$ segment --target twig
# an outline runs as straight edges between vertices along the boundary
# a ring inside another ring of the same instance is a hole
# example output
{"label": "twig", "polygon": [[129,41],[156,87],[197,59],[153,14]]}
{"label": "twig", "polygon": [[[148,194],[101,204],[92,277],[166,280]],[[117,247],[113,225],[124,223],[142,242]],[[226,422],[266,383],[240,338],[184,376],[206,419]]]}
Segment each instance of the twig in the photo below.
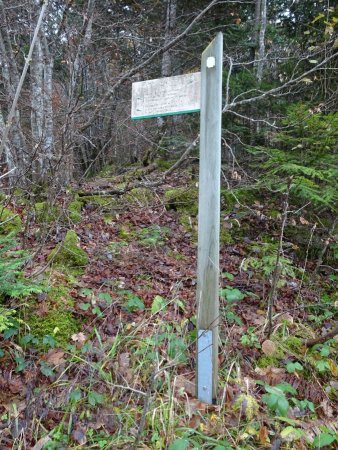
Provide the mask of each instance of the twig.
{"label": "twig", "polygon": [[280,259],[283,249],[284,230],[286,225],[288,215],[289,197],[290,189],[291,187],[292,177],[290,177],[288,183],[287,191],[285,194],[285,198],[283,212],[282,216],[283,218],[282,225],[279,242],[279,246],[277,252],[276,262],[273,274],[271,290],[270,291],[268,301],[268,307],[267,318],[268,322],[267,327],[267,333],[270,337],[272,330],[272,323],[273,319],[272,314],[273,308],[279,280],[281,274]]}
{"label": "twig", "polygon": [[138,446],[140,440],[145,426],[146,421],[146,417],[149,410],[151,396],[154,389],[154,385],[156,377],[159,371],[155,369],[152,375],[150,380],[149,385],[144,402],[143,408],[143,412],[141,418],[139,428],[133,444],[130,450],[136,450]]}
{"label": "twig", "polygon": [[324,245],[318,258],[314,272],[317,273],[319,269],[320,266],[322,265],[323,259],[330,243],[338,221],[338,215],[333,222],[331,227],[329,231],[327,239],[325,241]]}

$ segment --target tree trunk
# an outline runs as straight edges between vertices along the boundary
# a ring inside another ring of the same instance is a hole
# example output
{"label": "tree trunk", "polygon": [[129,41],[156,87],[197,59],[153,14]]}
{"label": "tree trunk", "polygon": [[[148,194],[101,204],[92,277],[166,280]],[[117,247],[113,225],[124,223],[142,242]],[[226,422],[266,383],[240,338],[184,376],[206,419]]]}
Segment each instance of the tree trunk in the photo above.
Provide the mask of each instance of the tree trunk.
{"label": "tree trunk", "polygon": [[[164,45],[168,45],[172,38],[174,29],[176,24],[176,20],[177,0],[167,0],[166,5],[166,13],[165,34]],[[162,56],[162,60],[161,73],[162,77],[167,77],[172,75],[172,56],[169,49],[168,51],[164,52]]]}
{"label": "tree trunk", "polygon": [[260,1],[260,13],[258,41],[258,50],[256,60],[256,66],[257,70],[256,73],[257,81],[260,83],[262,80],[264,66],[265,52],[265,36],[267,21],[267,0],[257,0],[257,2]]}

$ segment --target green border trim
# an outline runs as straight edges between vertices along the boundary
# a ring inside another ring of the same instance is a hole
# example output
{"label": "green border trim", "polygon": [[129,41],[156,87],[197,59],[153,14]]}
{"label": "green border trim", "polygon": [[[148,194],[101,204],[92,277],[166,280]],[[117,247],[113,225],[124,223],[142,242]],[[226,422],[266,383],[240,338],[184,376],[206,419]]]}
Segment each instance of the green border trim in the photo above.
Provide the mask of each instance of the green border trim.
{"label": "green border trim", "polygon": [[131,117],[132,120],[137,120],[149,118],[153,118],[165,116],[169,116],[182,114],[186,114],[191,113],[200,112],[200,109],[194,109],[196,110],[191,110],[174,112],[158,114],[143,116]]}

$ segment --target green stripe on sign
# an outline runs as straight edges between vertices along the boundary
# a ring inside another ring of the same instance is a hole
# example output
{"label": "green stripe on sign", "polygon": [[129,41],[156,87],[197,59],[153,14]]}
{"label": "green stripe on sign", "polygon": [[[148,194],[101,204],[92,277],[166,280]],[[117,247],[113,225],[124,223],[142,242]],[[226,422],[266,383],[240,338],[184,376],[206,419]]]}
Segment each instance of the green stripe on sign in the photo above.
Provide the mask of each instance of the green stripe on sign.
{"label": "green stripe on sign", "polygon": [[200,112],[200,109],[194,109],[196,110],[181,111],[177,112],[163,113],[156,114],[144,116],[131,117],[132,120],[137,120],[149,118],[153,118],[167,116],[177,115],[182,114],[186,114],[191,113]]}

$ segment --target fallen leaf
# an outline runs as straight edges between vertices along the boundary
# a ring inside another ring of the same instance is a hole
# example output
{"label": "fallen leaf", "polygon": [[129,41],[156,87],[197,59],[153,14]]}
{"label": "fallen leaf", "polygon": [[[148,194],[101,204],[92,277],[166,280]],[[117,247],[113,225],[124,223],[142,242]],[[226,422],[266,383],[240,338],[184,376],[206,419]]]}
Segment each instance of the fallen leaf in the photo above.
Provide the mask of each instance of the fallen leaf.
{"label": "fallen leaf", "polygon": [[300,218],[299,220],[302,225],[308,225],[311,223],[309,222],[305,219],[306,218],[301,217]]}
{"label": "fallen leaf", "polygon": [[72,432],[72,436],[73,440],[81,445],[82,445],[86,444],[87,440],[85,432],[85,430],[77,429]]}
{"label": "fallen leaf", "polygon": [[73,334],[71,337],[71,339],[75,342],[80,343],[78,344],[83,344],[86,340],[86,335],[85,337],[84,333],[80,332],[79,333]]}
{"label": "fallen leaf", "polygon": [[268,368],[256,368],[255,371],[261,380],[272,386],[273,386],[279,383],[285,379],[286,372],[285,369],[281,368],[277,368],[270,366],[266,367]]}
{"label": "fallen leaf", "polygon": [[13,394],[17,394],[19,393],[22,395],[24,395],[26,391],[26,389],[22,381],[20,376],[16,376],[11,379],[8,384],[9,389]]}
{"label": "fallen leaf", "polygon": [[329,363],[329,367],[331,372],[334,377],[338,377],[338,367],[334,361],[333,360],[329,360],[328,365]]}
{"label": "fallen leaf", "polygon": [[130,369],[130,354],[126,352],[124,353],[120,353],[118,359],[118,369],[120,373],[125,379],[125,380],[129,382],[133,379],[133,375]]}
{"label": "fallen leaf", "polygon": [[267,427],[263,426],[262,425],[259,431],[258,438],[261,445],[266,445],[269,441],[268,435],[268,431]]}
{"label": "fallen leaf", "polygon": [[64,363],[65,361],[65,359],[63,358],[65,354],[62,350],[56,349],[50,349],[47,354],[46,357],[46,361],[47,363],[52,365],[57,366]]}
{"label": "fallen leaf", "polygon": [[265,340],[262,345],[262,350],[264,354],[268,356],[272,356],[276,353],[277,349],[277,347],[275,343],[273,341],[269,340]]}
{"label": "fallen leaf", "polygon": [[191,399],[188,398],[185,403],[185,411],[186,413],[189,417],[190,418],[198,412],[205,412],[207,409],[208,405],[195,398],[191,398]]}
{"label": "fallen leaf", "polygon": [[52,439],[47,435],[39,439],[31,450],[42,450],[47,443]]}
{"label": "fallen leaf", "polygon": [[196,391],[196,386],[195,382],[189,380],[182,375],[176,375],[174,384],[176,388],[176,392],[178,396],[183,396],[186,394],[185,393],[191,396],[194,396]]}

